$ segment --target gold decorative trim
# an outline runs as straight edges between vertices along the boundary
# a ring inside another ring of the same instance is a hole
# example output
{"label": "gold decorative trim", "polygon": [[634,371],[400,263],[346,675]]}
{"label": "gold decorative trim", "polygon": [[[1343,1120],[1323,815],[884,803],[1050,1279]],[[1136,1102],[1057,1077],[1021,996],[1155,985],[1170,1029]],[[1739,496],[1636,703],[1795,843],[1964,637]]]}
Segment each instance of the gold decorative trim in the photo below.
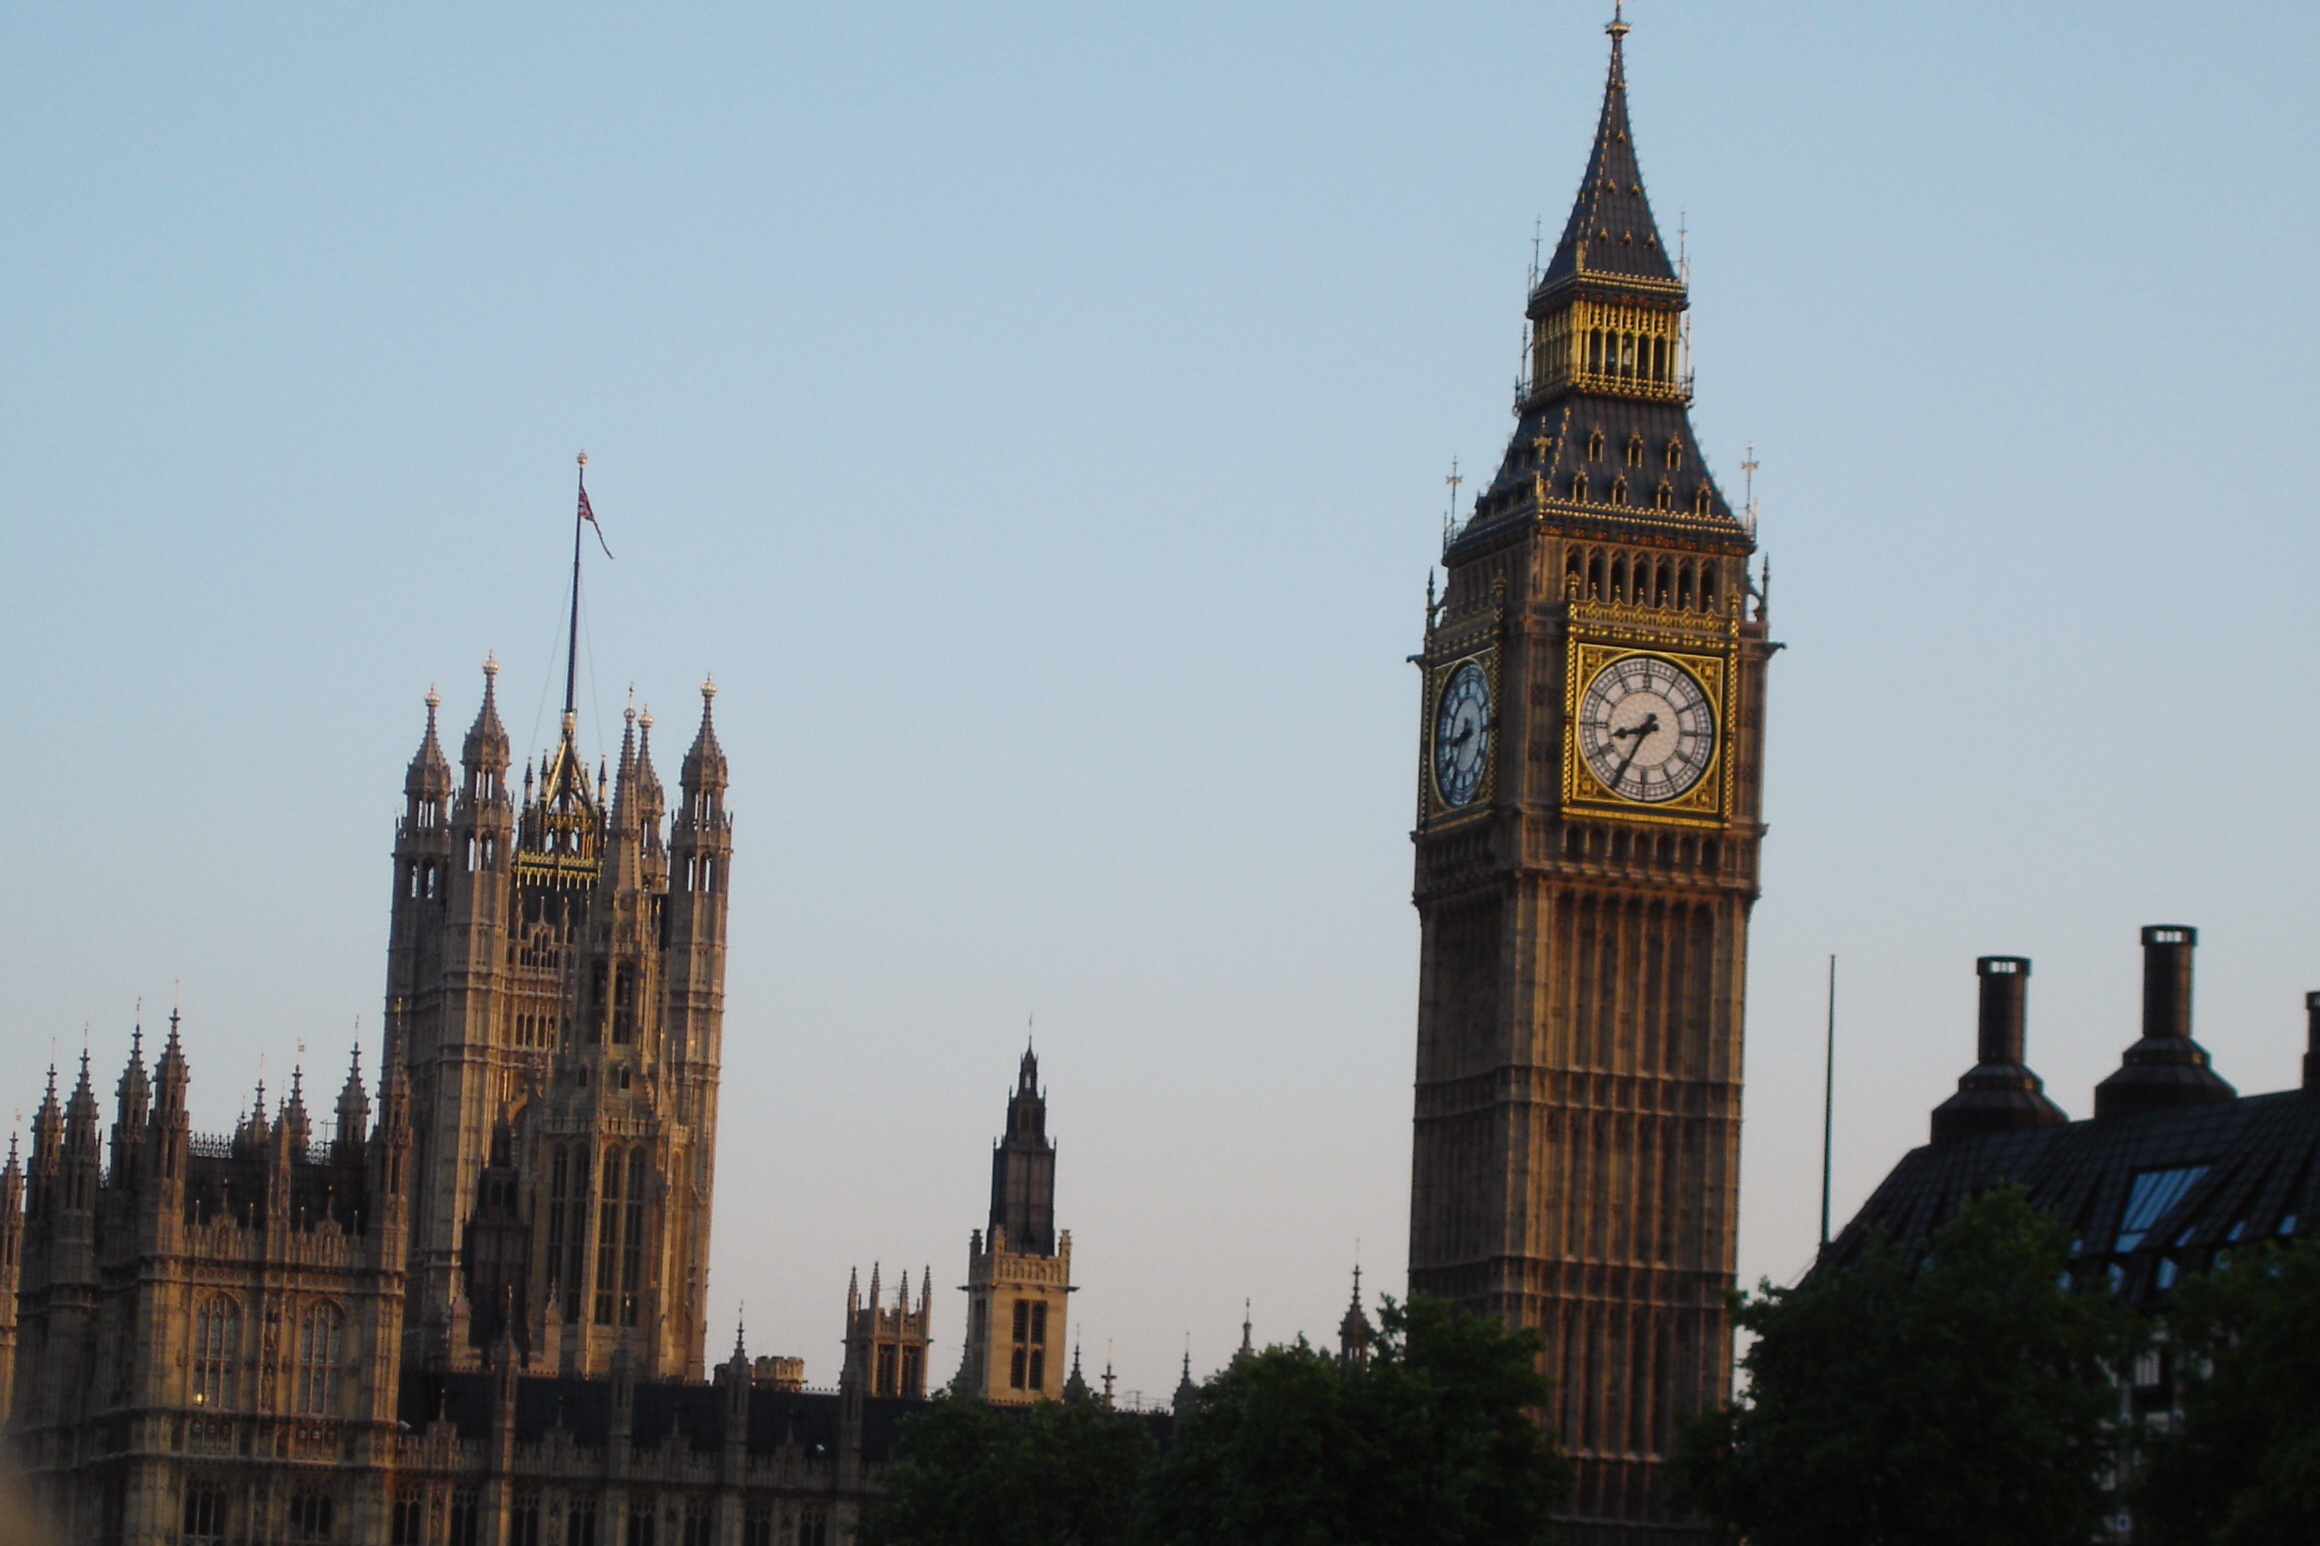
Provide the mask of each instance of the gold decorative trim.
{"label": "gold decorative trim", "polygon": [[[1699,639],[1673,635],[1654,637],[1638,629],[1644,636],[1600,641],[1572,638],[1566,653],[1562,748],[1562,801],[1567,810],[1680,826],[1719,827],[1733,806],[1736,762],[1726,754],[1732,732],[1732,685],[1736,674],[1731,650],[1711,654],[1698,650]],[[1710,768],[1689,791],[1668,801],[1652,803],[1631,800],[1606,787],[1584,760],[1578,742],[1578,715],[1583,694],[1602,672],[1620,660],[1642,656],[1665,660],[1692,675],[1712,704],[1716,721]]]}
{"label": "gold decorative trim", "polygon": [[[1443,820],[1472,817],[1488,811],[1495,796],[1504,715],[1501,697],[1499,649],[1492,645],[1447,656],[1427,666],[1420,745],[1419,785],[1420,789],[1419,824],[1427,827]],[[1442,798],[1434,777],[1435,741],[1441,696],[1448,681],[1466,664],[1476,664],[1485,675],[1490,714],[1484,768],[1472,798],[1454,806]]]}

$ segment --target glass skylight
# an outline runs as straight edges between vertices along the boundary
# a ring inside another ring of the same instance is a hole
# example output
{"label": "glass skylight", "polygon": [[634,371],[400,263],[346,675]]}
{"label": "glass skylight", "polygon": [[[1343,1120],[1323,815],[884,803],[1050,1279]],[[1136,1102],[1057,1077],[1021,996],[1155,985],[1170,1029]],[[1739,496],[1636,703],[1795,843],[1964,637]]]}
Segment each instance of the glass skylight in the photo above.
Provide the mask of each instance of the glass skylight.
{"label": "glass skylight", "polygon": [[2133,1177],[2114,1250],[2124,1252],[2135,1250],[2152,1227],[2172,1209],[2209,1168],[2204,1165],[2141,1172]]}

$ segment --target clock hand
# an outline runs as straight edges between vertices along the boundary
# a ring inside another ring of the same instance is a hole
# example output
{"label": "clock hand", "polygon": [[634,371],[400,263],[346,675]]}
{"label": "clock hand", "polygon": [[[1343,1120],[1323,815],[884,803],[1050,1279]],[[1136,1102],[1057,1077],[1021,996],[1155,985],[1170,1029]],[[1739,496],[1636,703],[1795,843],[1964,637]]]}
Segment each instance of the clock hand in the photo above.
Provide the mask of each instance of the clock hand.
{"label": "clock hand", "polygon": [[1611,732],[1613,740],[1632,737],[1640,739],[1660,728],[1655,711],[1647,711],[1646,719],[1629,727]]}
{"label": "clock hand", "polygon": [[1624,758],[1611,779],[1612,788],[1616,790],[1638,754],[1645,738],[1660,727],[1655,713],[1647,713],[1646,719],[1627,731],[1614,734],[1632,734],[1634,738]]}

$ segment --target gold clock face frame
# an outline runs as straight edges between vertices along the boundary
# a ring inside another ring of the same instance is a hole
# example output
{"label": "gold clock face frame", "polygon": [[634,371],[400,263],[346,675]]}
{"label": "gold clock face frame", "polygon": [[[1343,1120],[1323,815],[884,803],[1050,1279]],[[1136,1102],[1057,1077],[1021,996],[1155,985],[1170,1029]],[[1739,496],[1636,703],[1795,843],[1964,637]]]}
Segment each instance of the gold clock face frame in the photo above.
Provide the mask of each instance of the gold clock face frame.
{"label": "gold clock face frame", "polygon": [[1729,663],[1721,657],[1677,650],[1581,642],[1571,645],[1566,688],[1563,782],[1565,804],[1617,811],[1624,815],[1697,824],[1717,822],[1728,808]]}
{"label": "gold clock face frame", "polygon": [[1496,650],[1486,650],[1446,660],[1433,667],[1428,676],[1420,774],[1423,816],[1429,820],[1467,815],[1487,808],[1496,790],[1499,674]]}

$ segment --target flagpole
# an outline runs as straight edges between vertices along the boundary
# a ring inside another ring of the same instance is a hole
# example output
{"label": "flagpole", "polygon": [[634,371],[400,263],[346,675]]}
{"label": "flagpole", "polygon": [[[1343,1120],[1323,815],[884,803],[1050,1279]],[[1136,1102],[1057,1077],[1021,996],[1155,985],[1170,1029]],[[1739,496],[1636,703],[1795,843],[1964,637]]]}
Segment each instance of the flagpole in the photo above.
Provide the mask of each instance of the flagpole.
{"label": "flagpole", "polygon": [[1830,1241],[1833,1162],[1833,1064],[1835,1019],[1836,955],[1829,956],[1827,1000],[1827,1017],[1824,1074],[1824,1134],[1821,1200],[1820,1244],[1824,1253]]}
{"label": "flagpole", "polygon": [[582,533],[582,518],[580,511],[585,508],[585,470],[587,455],[583,449],[577,456],[579,494],[575,512],[574,545],[568,637],[567,677],[564,713],[567,730],[573,724],[576,711],[576,680],[577,616],[580,597],[580,576]]}

